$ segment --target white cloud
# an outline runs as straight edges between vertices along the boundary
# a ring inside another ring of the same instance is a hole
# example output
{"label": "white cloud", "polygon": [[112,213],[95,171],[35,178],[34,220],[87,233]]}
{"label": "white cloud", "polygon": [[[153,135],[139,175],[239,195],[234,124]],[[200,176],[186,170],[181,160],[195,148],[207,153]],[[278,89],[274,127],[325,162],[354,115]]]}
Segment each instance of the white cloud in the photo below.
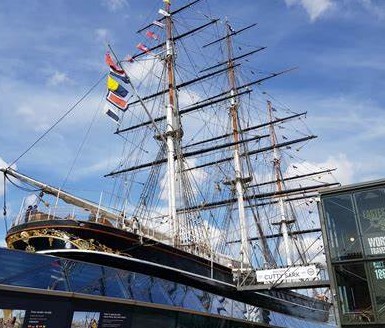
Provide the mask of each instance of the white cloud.
{"label": "white cloud", "polygon": [[153,57],[149,57],[144,60],[137,60],[132,63],[123,63],[124,68],[129,75],[132,81],[139,90],[141,87],[146,88],[152,87],[157,85],[161,79],[162,73],[164,67],[162,63],[158,58]]}
{"label": "white cloud", "polygon": [[[111,133],[112,128],[102,111],[101,105],[104,101],[103,93],[95,92],[79,105],[45,137],[34,146],[22,159],[24,164],[49,167],[50,173],[64,175],[73,161],[82,142],[84,143],[83,149],[77,160],[77,168],[83,168],[89,166],[93,172],[99,172],[98,168],[102,169],[103,164],[91,162],[110,155],[120,147],[120,143],[116,141],[116,137]],[[72,84],[65,88],[55,89],[43,88],[33,84],[26,84],[15,79],[8,83],[0,84],[0,88],[7,96],[4,105],[8,110],[1,111],[0,121],[4,123],[0,139],[11,140],[11,146],[3,147],[2,154],[3,158],[12,159],[16,158],[56,122],[79,98],[79,90]],[[78,179],[88,177],[89,173],[81,170],[74,178]],[[21,98],[17,91],[22,89],[25,96]],[[104,90],[104,85],[100,85],[98,90]],[[30,169],[23,169],[27,174]],[[90,125],[92,129],[87,132]],[[105,155],[108,148],[109,154]]]}
{"label": "white cloud", "polygon": [[[4,194],[3,172],[2,174],[1,172],[0,177],[0,196]],[[9,165],[10,164],[6,163],[0,156],[0,168],[7,168]],[[15,170],[17,170],[17,166],[16,165],[12,165],[11,168]],[[14,181],[12,181],[16,183],[18,182]],[[7,183],[8,185],[8,180]]]}
{"label": "white cloud", "polygon": [[30,106],[26,105],[23,105],[16,109],[16,115],[22,120],[27,123],[27,127],[28,125],[33,131],[40,132],[44,131],[49,128],[49,124],[47,116],[43,115]]}
{"label": "white cloud", "polygon": [[55,86],[66,83],[71,82],[70,78],[68,77],[66,73],[56,71],[48,78],[47,83],[48,85]]}
{"label": "white cloud", "polygon": [[[286,103],[290,103],[292,108],[305,108],[311,103],[311,111],[307,118],[307,124],[315,134],[319,136],[312,144],[305,148],[301,156],[318,167],[336,167],[337,171],[333,173],[337,181],[346,184],[356,183],[368,180],[381,179],[384,175],[383,170],[385,163],[385,155],[381,148],[385,135],[385,128],[383,123],[385,119],[384,107],[380,96],[375,96],[374,92],[363,96],[363,92],[352,92],[343,90],[339,93],[329,94],[319,92],[296,92],[280,94]],[[337,69],[334,61],[330,70]]]}
{"label": "white cloud", "polygon": [[110,11],[115,12],[121,9],[126,6],[128,6],[128,4],[126,0],[103,0],[103,5],[107,6],[107,7]]}
{"label": "white cloud", "polygon": [[[0,196],[3,195],[4,191],[3,176],[3,174],[0,175],[2,179],[1,178],[0,185]],[[8,166],[8,165],[5,161],[0,158],[0,168],[4,168]]]}
{"label": "white cloud", "polygon": [[333,175],[337,181],[344,185],[353,183],[355,172],[356,170],[354,162],[349,159],[346,154],[341,153],[336,156],[331,156],[327,159],[325,163],[321,163],[322,166],[331,167],[336,167],[337,169],[333,174]]}
{"label": "white cloud", "polygon": [[380,4],[381,3],[375,3],[371,0],[359,0],[359,1],[367,11],[371,13],[380,19],[385,19],[385,8],[384,3]]}
{"label": "white cloud", "polygon": [[302,186],[310,185],[314,185],[314,179],[317,179],[317,181],[321,182],[333,183],[338,182],[344,185],[353,183],[354,179],[354,175],[356,171],[356,167],[353,161],[349,160],[347,155],[343,153],[340,153],[335,156],[329,156],[324,162],[320,163],[303,162],[301,163],[294,163],[290,166],[286,172],[287,176],[292,176],[329,169],[334,169],[334,168],[338,169],[331,174],[317,176],[307,180],[301,180],[300,182]]}
{"label": "white cloud", "polygon": [[290,7],[293,6],[300,6],[306,11],[309,16],[311,21],[313,22],[319,18],[327,12],[334,8],[340,17],[342,15],[350,15],[360,13],[363,9],[380,20],[385,19],[385,4],[382,0],[377,2],[372,0],[342,0],[338,1],[334,0],[285,0],[286,5]]}
{"label": "white cloud", "polygon": [[101,172],[104,173],[112,171],[112,166],[119,162],[119,157],[113,158],[109,156],[105,158],[104,158],[99,161],[97,161],[93,162],[88,165],[75,170],[71,176],[71,180],[75,181],[85,177],[92,176],[96,174]]}
{"label": "white cloud", "polygon": [[107,42],[109,38],[109,31],[107,29],[103,28],[99,28],[95,30],[96,39],[99,41],[106,42]]}
{"label": "white cloud", "polygon": [[[75,103],[79,98],[79,91],[77,86],[73,84],[64,90],[51,90],[34,85],[24,83],[17,80],[14,80],[9,83],[0,84],[0,88],[7,96],[5,106],[9,109],[6,111],[2,111],[0,119],[9,125],[12,124],[16,130],[22,126],[23,128],[22,133],[34,131],[40,132],[44,131],[49,127]],[[76,110],[70,115],[66,119],[61,125],[66,127],[66,129],[78,129],[80,125],[88,124],[94,112],[89,110],[91,108],[99,109],[102,97],[98,94],[87,97],[87,99],[78,105]],[[24,97],[20,98],[17,90],[24,90]],[[105,86],[100,85],[100,90]]]}
{"label": "white cloud", "polygon": [[184,89],[180,91],[178,95],[179,107],[182,108],[190,105],[196,102],[198,102],[203,100],[202,96],[196,92],[190,91]]}
{"label": "white cloud", "polygon": [[310,17],[311,22],[316,20],[327,11],[331,9],[333,4],[331,0],[285,0],[287,6],[291,6],[298,5],[303,7],[306,11]]}
{"label": "white cloud", "polygon": [[7,163],[1,158],[0,159],[0,166],[1,168],[6,167],[7,167]]}

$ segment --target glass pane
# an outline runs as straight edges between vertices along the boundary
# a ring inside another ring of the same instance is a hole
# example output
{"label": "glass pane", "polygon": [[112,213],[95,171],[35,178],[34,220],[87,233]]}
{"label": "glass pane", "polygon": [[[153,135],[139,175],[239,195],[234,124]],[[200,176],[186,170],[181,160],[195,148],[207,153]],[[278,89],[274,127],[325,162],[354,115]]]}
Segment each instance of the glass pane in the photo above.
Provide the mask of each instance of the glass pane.
{"label": "glass pane", "polygon": [[344,264],[335,266],[335,270],[337,283],[339,304],[341,313],[341,319],[343,323],[360,322],[372,322],[374,319],[373,310],[371,302],[365,269],[363,263],[357,264]]}
{"label": "glass pane", "polygon": [[382,188],[360,192],[355,194],[355,198],[357,205],[359,219],[362,232],[362,237],[365,254],[369,256],[385,255],[385,189]]}
{"label": "glass pane", "polygon": [[330,251],[332,260],[342,260],[362,257],[362,249],[360,241],[354,213],[352,199],[351,195],[341,195],[330,197],[323,199],[324,213],[326,224]]}
{"label": "glass pane", "polygon": [[79,293],[98,295],[106,296],[103,271],[101,266],[86,264],[88,263],[74,262],[69,272],[68,278],[72,291]]}
{"label": "glass pane", "polygon": [[385,261],[377,261],[368,263],[369,271],[372,277],[373,285],[373,292],[375,297],[375,301],[377,306],[377,313],[379,321],[385,322]]}
{"label": "glass pane", "polygon": [[67,291],[68,287],[65,280],[65,275],[62,268],[62,264],[64,260],[45,256],[38,256],[20,251],[15,251],[2,248],[0,250],[0,263],[7,263],[4,265],[0,266],[0,283],[18,286],[31,287],[35,288]]}

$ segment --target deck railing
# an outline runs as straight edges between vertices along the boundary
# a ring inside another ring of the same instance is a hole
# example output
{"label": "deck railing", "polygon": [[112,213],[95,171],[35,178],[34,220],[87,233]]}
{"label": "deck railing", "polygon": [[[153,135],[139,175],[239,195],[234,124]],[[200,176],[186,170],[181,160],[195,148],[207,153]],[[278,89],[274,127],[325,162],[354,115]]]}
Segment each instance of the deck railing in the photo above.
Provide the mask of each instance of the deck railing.
{"label": "deck railing", "polygon": [[[98,216],[94,213],[76,206],[63,204],[52,206],[45,206],[44,202],[38,205],[29,205],[24,201],[18,214],[13,221],[12,226],[16,226],[32,222],[55,220],[69,220],[93,222],[125,230],[167,245],[172,245],[172,238],[167,232],[161,231],[156,227],[152,227],[147,224],[152,220],[141,220],[141,218],[127,218],[123,216],[117,216],[117,220],[111,220]],[[198,256],[203,257],[210,261],[232,268],[240,267],[240,262],[233,259],[229,256],[211,251],[205,247],[199,247],[199,245],[194,245],[188,246],[186,245],[180,248]],[[142,224],[139,222],[146,222],[146,224]]]}

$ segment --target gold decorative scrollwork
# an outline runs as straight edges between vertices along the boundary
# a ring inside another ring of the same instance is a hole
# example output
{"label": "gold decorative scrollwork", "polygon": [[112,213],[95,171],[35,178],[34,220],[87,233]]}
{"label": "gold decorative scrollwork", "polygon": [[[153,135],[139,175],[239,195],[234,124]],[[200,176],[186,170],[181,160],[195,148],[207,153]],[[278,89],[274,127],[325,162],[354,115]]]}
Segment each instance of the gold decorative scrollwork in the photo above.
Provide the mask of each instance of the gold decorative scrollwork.
{"label": "gold decorative scrollwork", "polygon": [[26,246],[25,251],[33,253],[34,251],[35,253],[35,248],[31,245],[27,245],[27,248]]}
{"label": "gold decorative scrollwork", "polygon": [[35,252],[35,247],[30,244],[31,239],[38,238],[47,238],[49,243],[50,247],[52,247],[54,240],[57,239],[64,241],[73,245],[75,248],[83,250],[91,250],[104,252],[109,253],[119,254],[121,252],[112,249],[98,242],[93,239],[83,239],[76,236],[67,232],[62,231],[54,229],[49,229],[46,228],[42,229],[35,229],[16,233],[8,237],[6,241],[9,249],[15,249],[15,243],[21,240],[22,241],[27,244],[25,251],[31,252]]}
{"label": "gold decorative scrollwork", "polygon": [[91,243],[89,241],[82,239],[78,238],[78,239],[72,241],[72,243],[80,249],[89,250],[91,247]]}

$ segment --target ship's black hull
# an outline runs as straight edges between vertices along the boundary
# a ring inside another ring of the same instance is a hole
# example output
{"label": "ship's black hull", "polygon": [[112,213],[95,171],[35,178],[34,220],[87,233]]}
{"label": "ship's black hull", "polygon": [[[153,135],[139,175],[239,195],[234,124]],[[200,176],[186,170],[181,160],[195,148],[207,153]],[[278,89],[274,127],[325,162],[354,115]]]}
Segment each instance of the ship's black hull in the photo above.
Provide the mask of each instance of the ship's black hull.
{"label": "ship's black hull", "polygon": [[[58,256],[127,270],[127,269],[149,274],[165,279],[186,284],[191,286],[246,303],[286,314],[317,321],[327,321],[329,304],[290,291],[276,290],[265,291],[256,293],[252,292],[238,291],[234,283],[231,268],[219,264],[147,238],[142,237],[136,234],[109,226],[95,223],[70,220],[52,220],[31,222],[13,227],[8,233],[6,239],[9,247],[22,250],[32,251],[42,251]],[[78,238],[77,242],[68,238]]]}
{"label": "ship's black hull", "polygon": [[[223,266],[204,258],[191,254],[170,246],[128,231],[126,231],[109,226],[91,222],[68,220],[51,220],[49,221],[43,221],[31,222],[13,227],[8,233],[6,239],[9,247],[21,250],[28,250],[28,246],[33,247],[33,251],[42,251],[60,249],[65,249],[69,246],[76,249],[82,249],[101,250],[105,247],[105,251],[140,259],[178,269],[229,283],[233,282],[230,268]],[[73,243],[66,242],[63,235],[55,234],[56,231],[64,232],[70,237],[75,236],[82,241],[93,241],[88,243],[82,242],[78,243],[74,240],[69,240]],[[52,241],[48,240],[52,237]],[[20,235],[23,233],[24,237]]]}

